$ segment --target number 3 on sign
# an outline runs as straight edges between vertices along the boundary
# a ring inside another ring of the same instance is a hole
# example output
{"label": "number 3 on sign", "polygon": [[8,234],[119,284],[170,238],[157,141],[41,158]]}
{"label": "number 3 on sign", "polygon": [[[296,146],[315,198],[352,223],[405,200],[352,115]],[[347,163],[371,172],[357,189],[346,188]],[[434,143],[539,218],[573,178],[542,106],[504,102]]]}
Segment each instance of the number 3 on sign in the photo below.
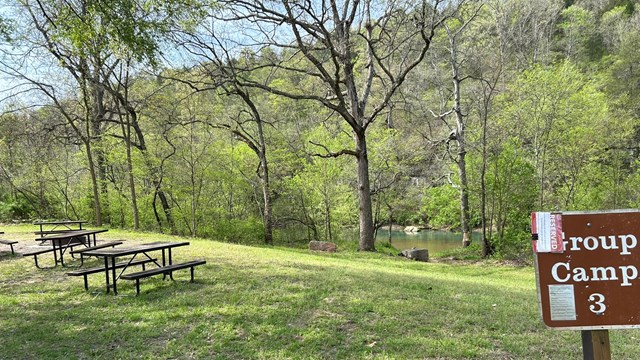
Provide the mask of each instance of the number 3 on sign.
{"label": "number 3 on sign", "polygon": [[594,302],[594,304],[590,306],[590,311],[594,313],[599,316],[604,314],[604,313],[606,309],[606,305],[604,304],[605,296],[599,293],[594,293],[589,296],[589,302]]}

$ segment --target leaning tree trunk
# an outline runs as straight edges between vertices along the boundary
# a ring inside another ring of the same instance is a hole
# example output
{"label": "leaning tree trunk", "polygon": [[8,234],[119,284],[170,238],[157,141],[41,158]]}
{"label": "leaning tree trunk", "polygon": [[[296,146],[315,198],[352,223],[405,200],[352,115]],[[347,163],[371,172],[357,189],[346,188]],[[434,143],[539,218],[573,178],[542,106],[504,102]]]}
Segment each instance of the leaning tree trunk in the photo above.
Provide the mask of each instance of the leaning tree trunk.
{"label": "leaning tree trunk", "polygon": [[[123,117],[121,115],[121,127],[125,142],[126,154],[127,171],[131,200],[131,207],[133,218],[133,224],[134,230],[138,231],[140,226],[139,219],[139,211],[137,201],[137,197],[134,174],[132,154],[132,142],[131,119],[131,114],[128,112],[124,114],[124,120],[126,120],[126,124],[122,122]],[[125,70],[125,84],[129,84],[129,64],[128,61]],[[124,99],[129,99],[129,87],[125,86],[123,90],[124,91],[123,95]]]}
{"label": "leaning tree trunk", "polygon": [[162,166],[154,166],[150,158],[152,156],[149,152],[146,143],[145,137],[138,121],[138,115],[131,102],[120,93],[115,91],[111,94],[116,96],[120,102],[129,114],[129,121],[128,123],[135,133],[139,144],[136,146],[142,155],[147,172],[151,177],[151,182],[154,187],[154,211],[158,225],[162,230],[162,225],[156,209],[155,199],[159,197],[171,234],[177,234],[174,220],[171,213],[171,207],[162,187]]}
{"label": "leaning tree trunk", "polygon": [[221,127],[229,130],[252,149],[260,161],[260,166],[258,170],[258,177],[260,178],[263,196],[263,214],[264,240],[267,245],[273,245],[273,230],[272,207],[272,201],[270,187],[269,170],[267,154],[267,148],[262,118],[260,112],[248,93],[238,83],[234,83],[234,87],[235,91],[231,93],[239,96],[249,108],[251,112],[256,125],[257,135],[257,141],[243,130],[241,124],[236,130],[227,125]]}
{"label": "leaning tree trunk", "polygon": [[92,184],[93,195],[94,199],[95,221],[95,226],[102,226],[101,207],[99,186],[97,176],[94,165],[93,161],[92,150],[88,139],[85,142],[85,146],[87,153],[87,157],[89,168]]}
{"label": "leaning tree trunk", "polygon": [[[457,123],[456,136],[457,146],[458,144],[457,162],[460,185],[460,208],[462,239],[463,248],[469,246],[471,242],[470,233],[469,195],[466,167],[466,146],[464,121],[461,109],[460,109],[459,105],[456,108],[456,117]],[[460,104],[459,103],[459,83],[454,82],[456,85],[456,104]]]}
{"label": "leaning tree trunk", "polygon": [[372,202],[369,177],[369,167],[366,140],[364,131],[355,133],[356,151],[357,171],[359,210],[359,228],[360,232],[359,245],[359,251],[375,251],[374,236],[374,226],[372,214]]}
{"label": "leaning tree trunk", "polygon": [[[492,82],[487,81],[487,88],[489,92],[484,91],[483,108],[481,108],[482,114],[482,159],[480,176],[481,194],[481,215],[482,237],[482,257],[486,258],[494,254],[495,249],[491,239],[492,229],[492,221],[489,221],[489,226],[487,223],[487,211],[488,207],[487,200],[487,185],[486,181],[487,175],[488,149],[487,150],[488,120],[492,97],[495,93],[496,85],[500,78],[500,71],[498,73]],[[493,208],[491,212],[493,213]]]}
{"label": "leaning tree trunk", "polygon": [[268,164],[265,152],[267,150],[263,148],[263,150],[259,156],[261,162],[262,172],[261,177],[264,206],[263,213],[263,221],[265,234],[264,235],[265,244],[269,245],[273,245],[273,231],[272,208],[270,190]]}
{"label": "leaning tree trunk", "polygon": [[485,113],[483,116],[482,145],[482,160],[480,176],[481,194],[481,216],[482,238],[482,257],[486,258],[493,254],[493,249],[490,238],[488,238],[487,229],[487,216],[486,212],[487,208],[487,196],[486,176],[487,154],[487,117]]}
{"label": "leaning tree trunk", "polygon": [[269,245],[273,245],[273,231],[272,208],[270,192],[270,187],[268,179],[262,179],[263,185],[264,214],[264,223],[265,239],[265,244]]}
{"label": "leaning tree trunk", "polygon": [[162,190],[160,181],[154,179],[152,182],[155,188],[155,192],[160,200],[163,211],[172,235],[177,233],[174,220],[171,211],[171,207],[164,191]]}
{"label": "leaning tree trunk", "polygon": [[133,222],[134,230],[139,230],[139,214],[137,202],[137,198],[134,175],[133,174],[133,163],[131,151],[131,135],[130,126],[128,120],[127,116],[127,123],[126,128],[122,124],[123,130],[123,134],[125,137],[126,155],[127,169],[131,200],[131,205],[133,217]]}
{"label": "leaning tree trunk", "polygon": [[326,234],[328,241],[332,242],[333,240],[332,224],[331,213],[331,206],[330,202],[329,195],[327,192],[326,185],[323,192],[324,203],[325,207],[325,222]]}
{"label": "leaning tree trunk", "polygon": [[88,60],[93,64],[94,71],[85,68],[86,73],[82,76],[86,77],[86,81],[92,101],[91,106],[91,135],[95,140],[91,140],[99,146],[93,148],[93,155],[95,163],[96,174],[101,200],[101,213],[104,209],[105,220],[108,224],[110,221],[110,217],[107,175],[107,157],[102,145],[103,131],[103,124],[106,119],[107,110],[105,106],[105,91],[99,71],[103,65],[99,58],[93,57]]}
{"label": "leaning tree trunk", "polygon": [[471,242],[470,231],[469,199],[468,192],[468,185],[466,169],[466,153],[465,122],[462,110],[461,93],[461,85],[462,81],[457,60],[457,49],[455,45],[455,37],[451,39],[451,57],[452,75],[454,90],[454,109],[456,120],[455,139],[458,145],[457,162],[460,184],[460,200],[462,240],[463,247],[469,246]]}
{"label": "leaning tree trunk", "polygon": [[458,166],[460,181],[460,197],[461,215],[462,243],[463,247],[469,246],[471,242],[470,233],[470,222],[469,207],[468,184],[466,173],[466,164],[464,148],[460,148],[460,151],[458,155]]}

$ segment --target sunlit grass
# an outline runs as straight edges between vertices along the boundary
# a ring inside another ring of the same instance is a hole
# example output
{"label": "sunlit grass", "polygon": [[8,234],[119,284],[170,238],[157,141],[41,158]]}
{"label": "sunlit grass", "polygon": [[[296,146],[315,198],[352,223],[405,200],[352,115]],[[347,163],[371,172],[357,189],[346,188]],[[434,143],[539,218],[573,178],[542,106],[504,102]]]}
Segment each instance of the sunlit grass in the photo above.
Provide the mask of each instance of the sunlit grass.
{"label": "sunlit grass", "polygon": [[[249,247],[204,240],[112,230],[99,238],[154,241],[163,240],[189,240],[192,246],[175,249],[174,255],[177,261],[203,257],[208,263],[196,269],[196,283],[189,283],[188,270],[175,273],[176,282],[164,281],[159,276],[141,281],[141,295],[136,298],[134,283],[119,281],[119,296],[104,293],[104,278],[99,274],[89,277],[90,292],[85,292],[80,278],[66,277],[66,269],[37,270],[31,258],[13,257],[4,252],[0,258],[0,359],[370,359],[578,359],[582,358],[579,332],[546,330],[539,319],[534,272],[532,267],[513,267],[481,262],[472,264],[417,263],[396,256],[346,251],[334,254],[312,253],[303,249]],[[614,358],[640,358],[640,348],[633,345],[640,333],[634,330],[611,331]],[[4,227],[8,237],[32,242],[31,226]]]}

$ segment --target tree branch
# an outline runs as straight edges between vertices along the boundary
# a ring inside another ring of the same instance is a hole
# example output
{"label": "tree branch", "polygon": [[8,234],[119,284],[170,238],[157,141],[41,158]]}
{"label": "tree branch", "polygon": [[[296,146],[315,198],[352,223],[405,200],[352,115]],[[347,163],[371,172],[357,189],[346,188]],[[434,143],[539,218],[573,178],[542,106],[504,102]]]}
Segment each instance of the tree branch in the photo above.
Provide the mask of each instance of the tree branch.
{"label": "tree branch", "polygon": [[326,151],[326,154],[320,154],[316,153],[311,155],[314,156],[324,158],[336,158],[345,155],[358,156],[357,152],[348,149],[344,149],[337,152],[333,152],[331,151],[325,146],[321,144],[311,141],[309,141],[311,144],[320,147]]}

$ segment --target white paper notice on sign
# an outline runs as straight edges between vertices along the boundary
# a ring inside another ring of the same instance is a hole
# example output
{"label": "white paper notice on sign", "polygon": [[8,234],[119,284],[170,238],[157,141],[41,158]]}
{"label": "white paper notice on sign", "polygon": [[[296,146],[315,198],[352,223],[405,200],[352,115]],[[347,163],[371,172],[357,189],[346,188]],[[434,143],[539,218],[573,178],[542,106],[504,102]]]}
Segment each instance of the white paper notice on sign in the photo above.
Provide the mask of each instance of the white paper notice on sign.
{"label": "white paper notice on sign", "polygon": [[574,285],[548,285],[549,289],[550,316],[552,321],[576,321],[576,316]]}
{"label": "white paper notice on sign", "polygon": [[532,224],[532,234],[537,235],[537,240],[535,240],[533,244],[534,252],[541,253],[560,253],[564,252],[564,247],[562,229],[562,214],[554,214],[547,212],[535,212],[531,214]]}

